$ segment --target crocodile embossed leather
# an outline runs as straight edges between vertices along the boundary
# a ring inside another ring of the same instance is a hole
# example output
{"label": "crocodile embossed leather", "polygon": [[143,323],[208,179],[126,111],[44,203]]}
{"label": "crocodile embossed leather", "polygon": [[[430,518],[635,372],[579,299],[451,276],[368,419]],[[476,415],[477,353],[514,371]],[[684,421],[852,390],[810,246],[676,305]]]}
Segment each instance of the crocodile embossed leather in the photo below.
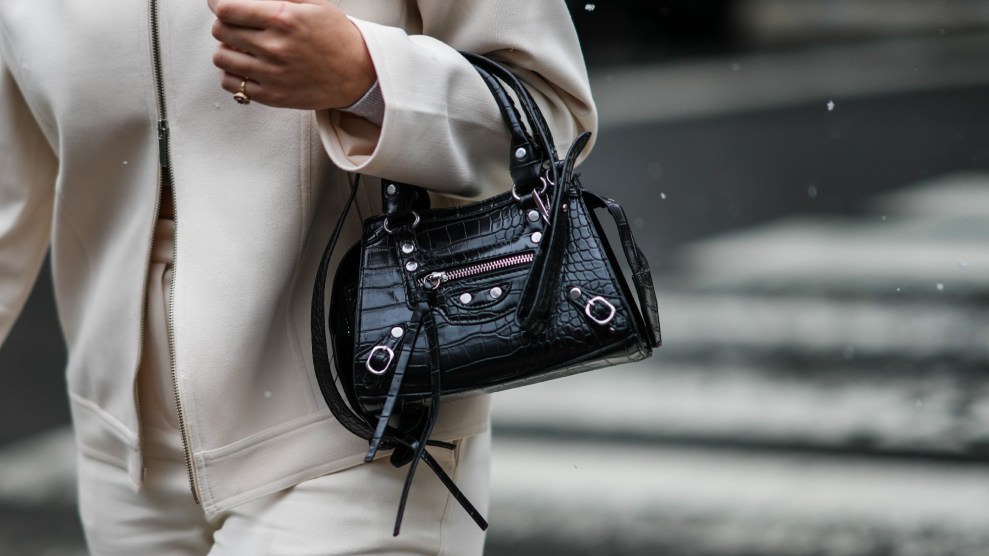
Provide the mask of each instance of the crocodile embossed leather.
{"label": "crocodile embossed leather", "polygon": [[[362,241],[348,250],[337,270],[330,301],[329,321],[325,320],[325,285],[330,259],[360,178],[327,246],[314,287],[312,325],[314,367],[324,398],[338,420],[353,433],[369,441],[368,462],[382,449],[393,449],[391,463],[410,467],[395,526],[397,536],[412,477],[420,460],[433,470],[483,529],[487,523],[425,450],[426,445],[444,445],[428,440],[444,397],[507,389],[598,368],[645,359],[661,344],[657,304],[649,268],[620,205],[584,189],[573,169],[591,134],[579,135],[563,158],[558,158],[550,131],[528,90],[509,70],[484,57],[466,53],[494,95],[512,137],[509,155],[514,190],[464,207],[429,209],[426,191],[413,185],[382,181],[383,213],[365,220]],[[628,284],[594,209],[606,209],[614,220],[631,279]],[[329,359],[326,329],[330,331],[334,364]],[[505,89],[506,84],[515,94],[522,113]]]}

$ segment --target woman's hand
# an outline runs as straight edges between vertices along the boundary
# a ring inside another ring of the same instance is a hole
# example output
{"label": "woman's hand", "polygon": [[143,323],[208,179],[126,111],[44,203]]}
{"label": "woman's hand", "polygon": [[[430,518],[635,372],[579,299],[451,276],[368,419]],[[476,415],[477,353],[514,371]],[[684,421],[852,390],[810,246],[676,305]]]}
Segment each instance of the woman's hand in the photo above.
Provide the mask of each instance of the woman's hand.
{"label": "woman's hand", "polygon": [[211,33],[221,42],[212,60],[223,72],[221,87],[231,93],[237,92],[242,82],[247,78],[246,93],[253,100],[270,106],[312,110],[347,107],[357,101],[376,81],[375,70],[360,31],[344,14],[327,0],[208,0],[209,6],[217,18]]}

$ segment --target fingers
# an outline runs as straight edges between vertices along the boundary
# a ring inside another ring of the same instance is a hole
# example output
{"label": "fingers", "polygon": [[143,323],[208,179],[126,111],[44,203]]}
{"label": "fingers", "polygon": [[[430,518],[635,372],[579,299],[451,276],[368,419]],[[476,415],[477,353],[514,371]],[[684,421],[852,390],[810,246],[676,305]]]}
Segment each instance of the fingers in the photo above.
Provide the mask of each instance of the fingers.
{"label": "fingers", "polygon": [[258,59],[246,53],[221,45],[214,54],[213,59],[214,65],[228,74],[236,76],[246,76],[251,77],[256,80],[263,80],[266,76],[265,65],[261,63]]}
{"label": "fingers", "polygon": [[349,19],[328,0],[207,0],[217,19],[212,28],[212,34],[219,41],[213,59],[214,64],[223,71],[221,88],[235,94],[247,77],[245,94],[264,105],[302,109],[321,109],[352,104],[374,81],[374,68],[360,32]]}
{"label": "fingers", "polygon": [[245,86],[244,93],[253,98],[260,94],[260,85],[256,82],[241,76],[225,73],[221,80],[221,87],[228,92],[233,93],[239,92],[242,82]]}
{"label": "fingers", "polygon": [[218,19],[213,23],[212,30],[212,35],[223,45],[254,55],[258,55],[262,49],[258,48],[263,38],[261,36],[264,31],[257,29],[248,27],[244,27],[226,23]]}
{"label": "fingers", "polygon": [[281,27],[285,26],[285,9],[289,3],[281,1],[235,0],[208,0],[209,7],[221,22],[232,25],[257,29],[264,29]]}

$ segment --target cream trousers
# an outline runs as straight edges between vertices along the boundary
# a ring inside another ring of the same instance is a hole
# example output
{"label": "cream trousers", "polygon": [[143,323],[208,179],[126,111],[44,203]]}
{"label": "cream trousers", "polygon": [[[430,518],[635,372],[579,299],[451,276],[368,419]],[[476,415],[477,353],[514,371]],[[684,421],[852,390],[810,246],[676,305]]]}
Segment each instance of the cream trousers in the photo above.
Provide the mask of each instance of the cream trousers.
{"label": "cream trousers", "polygon": [[[425,465],[416,473],[400,537],[390,535],[407,467],[397,470],[384,458],[300,483],[286,490],[240,505],[209,520],[192,498],[174,401],[165,324],[171,277],[173,222],[163,219],[158,225],[152,257],[143,356],[138,385],[146,476],[144,485],[136,492],[125,469],[80,454],[79,481],[80,516],[92,556],[132,556],[140,553],[158,556],[225,555],[249,556],[304,555],[334,556],[370,554],[471,556],[483,553],[484,535]],[[487,514],[490,459],[490,432],[458,440],[456,450],[435,449],[430,451],[483,514]]]}

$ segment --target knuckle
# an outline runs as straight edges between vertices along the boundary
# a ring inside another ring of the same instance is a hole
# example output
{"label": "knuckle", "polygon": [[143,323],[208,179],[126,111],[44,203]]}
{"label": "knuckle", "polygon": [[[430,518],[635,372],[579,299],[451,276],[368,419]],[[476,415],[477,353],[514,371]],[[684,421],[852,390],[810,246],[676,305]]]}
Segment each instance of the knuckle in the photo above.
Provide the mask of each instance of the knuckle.
{"label": "knuckle", "polygon": [[286,40],[273,40],[267,45],[266,50],[267,54],[272,58],[276,60],[285,60],[289,58],[291,54],[291,46]]}
{"label": "knuckle", "polygon": [[292,7],[289,2],[279,2],[279,7],[270,17],[270,26],[285,30],[293,30],[299,23],[296,11]]}

